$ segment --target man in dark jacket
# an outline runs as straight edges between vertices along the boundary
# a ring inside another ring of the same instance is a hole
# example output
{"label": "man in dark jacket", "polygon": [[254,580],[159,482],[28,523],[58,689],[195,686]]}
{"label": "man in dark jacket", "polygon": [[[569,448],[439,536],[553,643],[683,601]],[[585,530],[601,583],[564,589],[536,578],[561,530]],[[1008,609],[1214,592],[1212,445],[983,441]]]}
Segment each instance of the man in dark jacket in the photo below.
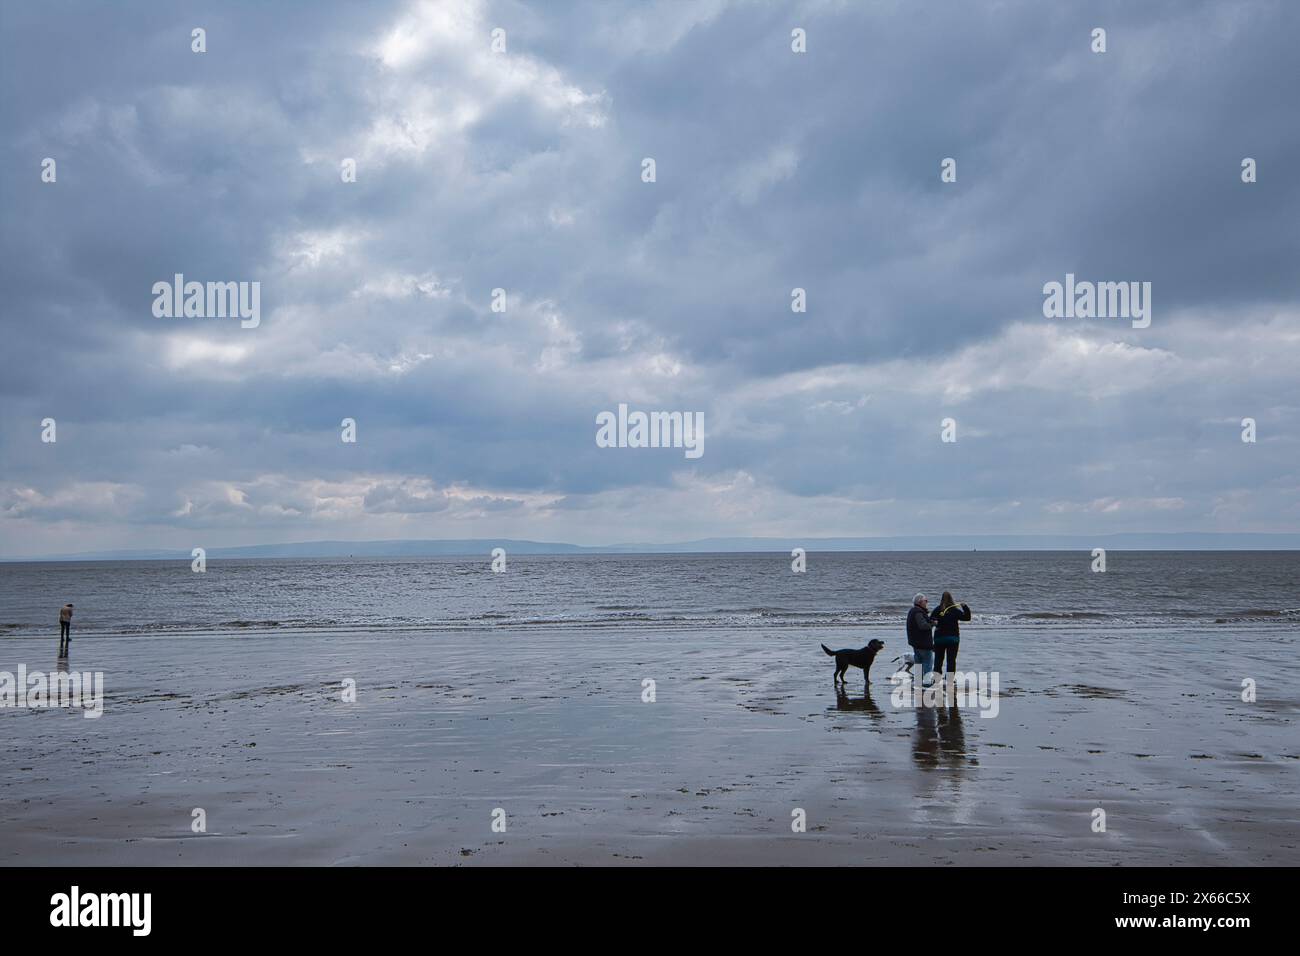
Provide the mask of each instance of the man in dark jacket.
{"label": "man in dark jacket", "polygon": [[906,622],[907,642],[913,648],[915,660],[923,683],[930,683],[925,679],[932,676],[934,661],[933,641],[928,606],[928,600],[924,594],[918,593],[915,597]]}

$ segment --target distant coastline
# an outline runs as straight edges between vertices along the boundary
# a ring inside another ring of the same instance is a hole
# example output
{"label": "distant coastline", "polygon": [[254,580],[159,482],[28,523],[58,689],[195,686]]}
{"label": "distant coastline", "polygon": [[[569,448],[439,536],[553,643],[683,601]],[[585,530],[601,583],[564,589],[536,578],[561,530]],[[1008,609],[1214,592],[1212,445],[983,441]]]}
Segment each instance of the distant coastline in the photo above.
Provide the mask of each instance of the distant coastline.
{"label": "distant coastline", "polygon": [[[684,542],[589,545],[502,538],[447,539],[407,539],[348,541],[329,540],[205,548],[208,558],[279,558],[416,557],[482,555],[499,546],[516,555],[748,553],[790,552],[793,548],[826,552],[1074,551],[1101,548],[1122,551],[1300,551],[1300,533],[1230,533],[1186,532],[1182,533],[1115,533],[1090,536],[1073,534],[959,535],[808,538],[774,537],[708,538]],[[0,563],[148,560],[190,560],[190,549],[159,548],[42,555],[0,557]]]}

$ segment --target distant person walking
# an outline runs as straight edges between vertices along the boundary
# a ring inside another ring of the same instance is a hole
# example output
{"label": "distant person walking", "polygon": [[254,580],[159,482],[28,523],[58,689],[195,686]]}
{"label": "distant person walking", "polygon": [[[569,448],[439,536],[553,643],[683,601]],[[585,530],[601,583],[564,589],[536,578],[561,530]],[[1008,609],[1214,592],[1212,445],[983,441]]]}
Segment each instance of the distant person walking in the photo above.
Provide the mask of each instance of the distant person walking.
{"label": "distant person walking", "polygon": [[930,622],[934,624],[935,672],[941,676],[944,672],[944,662],[947,661],[947,673],[951,675],[956,672],[956,662],[960,639],[959,622],[971,620],[971,612],[967,604],[955,602],[950,593],[945,591],[942,596],[940,604],[930,618]]}
{"label": "distant person walking", "polygon": [[927,597],[919,592],[915,597],[906,621],[907,641],[913,649],[916,663],[919,667],[922,683],[926,684],[926,677],[932,673],[934,668],[934,649]]}
{"label": "distant person walking", "polygon": [[73,613],[73,603],[68,603],[62,607],[59,614],[60,632],[60,642],[59,653],[61,657],[66,654],[70,646],[70,626]]}

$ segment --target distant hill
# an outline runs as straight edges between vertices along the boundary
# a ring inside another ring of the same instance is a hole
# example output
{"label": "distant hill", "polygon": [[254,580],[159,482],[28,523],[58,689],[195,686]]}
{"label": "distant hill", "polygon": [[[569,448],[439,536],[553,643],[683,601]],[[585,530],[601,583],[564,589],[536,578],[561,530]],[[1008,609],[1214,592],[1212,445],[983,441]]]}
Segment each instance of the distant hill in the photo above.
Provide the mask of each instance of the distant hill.
{"label": "distant hill", "polygon": [[[1300,534],[1232,533],[1191,532],[1160,534],[1126,533],[1089,536],[1075,535],[962,535],[806,538],[732,537],[669,543],[637,543],[591,546],[513,539],[435,539],[359,541],[319,541],[207,548],[208,558],[308,558],[488,555],[494,547],[503,547],[510,555],[553,554],[787,552],[798,546],[810,551],[965,551],[1088,550],[1099,547],[1116,550],[1300,550]],[[173,549],[134,549],[0,559],[4,561],[190,560],[190,550]]]}

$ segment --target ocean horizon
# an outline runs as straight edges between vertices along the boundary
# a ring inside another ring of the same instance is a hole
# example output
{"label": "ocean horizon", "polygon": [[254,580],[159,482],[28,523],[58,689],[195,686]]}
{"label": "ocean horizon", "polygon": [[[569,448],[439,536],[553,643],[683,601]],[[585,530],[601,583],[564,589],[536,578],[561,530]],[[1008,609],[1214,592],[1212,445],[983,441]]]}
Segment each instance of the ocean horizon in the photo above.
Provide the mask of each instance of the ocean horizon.
{"label": "ocean horizon", "polygon": [[0,569],[0,639],[54,633],[54,610],[73,602],[77,634],[85,636],[239,634],[302,632],[427,631],[561,628],[647,630],[900,628],[914,593],[951,591],[975,608],[977,622],[984,628],[1107,627],[1149,626],[1166,631],[1216,625],[1300,626],[1300,551],[1108,551],[1101,571],[1093,552],[1083,551],[806,552],[800,572],[788,553],[511,555],[443,556],[367,558],[222,558],[206,560],[199,572],[193,560],[6,563]]}

